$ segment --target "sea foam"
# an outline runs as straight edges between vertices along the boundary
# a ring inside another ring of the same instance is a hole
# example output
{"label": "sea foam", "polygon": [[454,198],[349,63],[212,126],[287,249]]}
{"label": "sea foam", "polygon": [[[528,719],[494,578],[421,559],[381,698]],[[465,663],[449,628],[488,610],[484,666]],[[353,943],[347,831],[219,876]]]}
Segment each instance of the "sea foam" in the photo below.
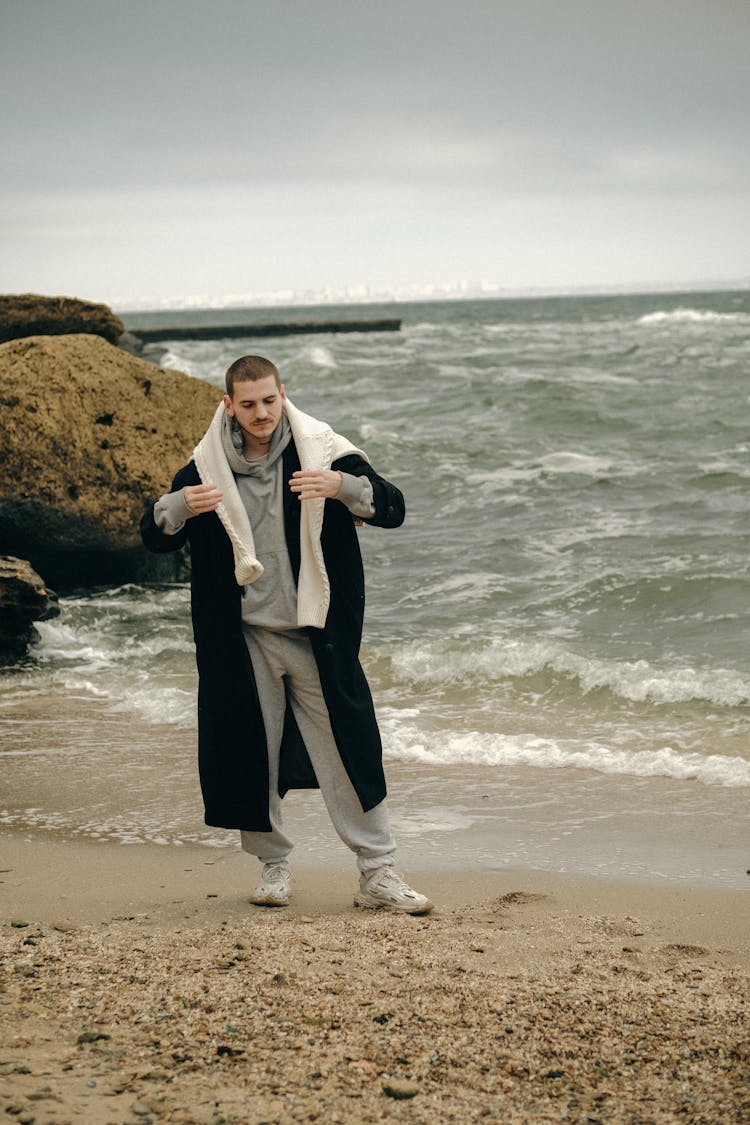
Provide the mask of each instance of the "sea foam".
{"label": "sea foam", "polygon": [[666,746],[653,750],[623,750],[592,741],[546,738],[528,734],[507,735],[491,732],[467,731],[442,731],[438,734],[429,735],[412,722],[402,722],[395,708],[382,713],[385,756],[390,759],[439,766],[475,765],[487,767],[531,767],[539,769],[574,769],[594,771],[605,774],[639,777],[663,777],[683,781],[696,781],[704,785],[732,788],[750,787],[750,762],[736,756],[708,755],[682,751]]}
{"label": "sea foam", "polygon": [[456,683],[487,684],[549,673],[552,679],[562,677],[576,680],[583,695],[598,689],[607,689],[616,696],[631,702],[682,703],[693,700],[704,700],[716,706],[736,707],[750,703],[750,680],[738,672],[723,668],[699,669],[688,667],[657,667],[646,660],[622,661],[579,655],[553,639],[524,640],[496,637],[481,643],[453,644],[448,651],[444,643],[415,642],[400,646],[391,656],[394,679],[424,686]]}
{"label": "sea foam", "polygon": [[636,323],[645,325],[664,324],[684,322],[695,323],[714,323],[740,321],[740,314],[728,313],[720,313],[709,310],[705,310],[690,308],[679,308],[672,310],[659,310],[641,316]]}

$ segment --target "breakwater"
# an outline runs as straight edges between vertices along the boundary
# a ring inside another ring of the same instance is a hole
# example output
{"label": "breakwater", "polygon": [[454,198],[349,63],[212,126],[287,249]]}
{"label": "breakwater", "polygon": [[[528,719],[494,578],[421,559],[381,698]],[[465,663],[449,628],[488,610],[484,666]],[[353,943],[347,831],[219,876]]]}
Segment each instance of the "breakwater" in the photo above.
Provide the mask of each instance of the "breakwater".
{"label": "breakwater", "polygon": [[148,343],[166,340],[206,340],[230,338],[285,336],[298,334],[317,333],[387,332],[400,331],[401,319],[388,318],[372,320],[343,320],[339,321],[224,325],[202,325],[171,327],[130,328],[129,332],[143,343]]}

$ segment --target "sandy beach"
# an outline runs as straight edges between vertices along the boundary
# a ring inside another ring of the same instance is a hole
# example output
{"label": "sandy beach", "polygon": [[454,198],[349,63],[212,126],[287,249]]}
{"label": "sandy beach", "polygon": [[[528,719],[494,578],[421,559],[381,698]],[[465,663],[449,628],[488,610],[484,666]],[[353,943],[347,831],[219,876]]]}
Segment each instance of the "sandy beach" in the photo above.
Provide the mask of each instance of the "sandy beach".
{"label": "sandy beach", "polygon": [[2,836],[2,943],[0,1112],[22,1125],[187,1123],[404,1122],[742,1122],[750,1117],[750,900],[748,894],[560,876],[520,870],[407,872],[437,903],[433,915],[417,918],[353,909],[354,873],[314,867],[299,869],[289,909],[255,909],[246,899],[257,869],[244,855],[205,848],[101,845],[9,834]]}

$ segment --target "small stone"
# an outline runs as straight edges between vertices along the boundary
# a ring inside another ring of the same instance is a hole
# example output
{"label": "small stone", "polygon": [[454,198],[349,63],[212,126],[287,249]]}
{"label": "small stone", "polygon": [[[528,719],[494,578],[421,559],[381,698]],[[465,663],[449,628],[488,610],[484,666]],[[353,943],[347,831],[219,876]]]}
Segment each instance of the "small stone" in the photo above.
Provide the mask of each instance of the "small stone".
{"label": "small stone", "polygon": [[101,1040],[108,1040],[111,1038],[109,1034],[101,1032],[87,1031],[78,1036],[77,1044],[81,1044],[92,1043]]}
{"label": "small stone", "polygon": [[383,1084],[383,1092],[388,1096],[400,1100],[404,1100],[412,1098],[420,1093],[420,1088],[416,1083],[405,1080],[392,1079]]}
{"label": "small stone", "polygon": [[27,1107],[19,1103],[11,1103],[5,1106],[5,1112],[9,1115],[15,1117],[17,1121],[21,1122],[25,1125],[33,1125],[34,1119]]}
{"label": "small stone", "polygon": [[222,1057],[236,1057],[244,1054],[244,1050],[240,1048],[236,1048],[225,1044],[220,1044],[216,1049],[217,1056]]}

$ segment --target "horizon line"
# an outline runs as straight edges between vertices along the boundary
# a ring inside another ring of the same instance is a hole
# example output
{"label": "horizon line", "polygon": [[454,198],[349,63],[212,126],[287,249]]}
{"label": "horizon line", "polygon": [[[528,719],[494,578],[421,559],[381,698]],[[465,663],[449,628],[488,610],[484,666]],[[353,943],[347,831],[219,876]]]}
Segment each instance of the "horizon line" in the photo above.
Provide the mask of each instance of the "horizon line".
{"label": "horizon line", "polygon": [[391,289],[363,286],[328,287],[317,291],[276,290],[269,293],[226,294],[213,296],[206,294],[157,298],[151,297],[115,298],[108,302],[114,312],[214,311],[233,309],[262,309],[297,308],[336,305],[361,305],[443,303],[453,301],[514,300],[575,297],[580,296],[622,296],[677,295],[691,293],[743,292],[750,289],[750,278],[742,279],[682,282],[627,283],[577,286],[481,287],[462,282],[418,286],[414,285],[397,286]]}

